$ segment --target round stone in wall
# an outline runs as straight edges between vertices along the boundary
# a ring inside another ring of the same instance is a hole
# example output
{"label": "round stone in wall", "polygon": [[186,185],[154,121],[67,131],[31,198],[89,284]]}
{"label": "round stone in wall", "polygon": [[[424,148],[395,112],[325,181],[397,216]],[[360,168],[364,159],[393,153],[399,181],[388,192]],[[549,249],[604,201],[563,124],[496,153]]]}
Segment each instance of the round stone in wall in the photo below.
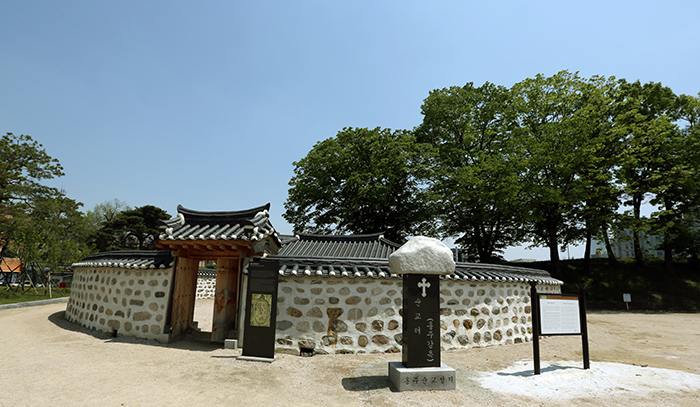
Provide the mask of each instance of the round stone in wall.
{"label": "round stone in wall", "polygon": [[473,336],[473,342],[478,344],[479,343],[480,343],[481,338],[481,334],[479,332],[475,332]]}
{"label": "round stone in wall", "polygon": [[286,321],[282,320],[284,321],[277,321],[276,325],[276,329],[282,331],[286,330],[292,327],[293,325],[294,324],[290,321]]}
{"label": "round stone in wall", "polygon": [[357,304],[361,302],[362,298],[358,296],[350,296],[352,297],[348,297],[345,301],[345,303],[349,305],[353,305]]}
{"label": "round stone in wall", "polygon": [[[298,341],[298,345],[300,348],[315,349],[316,345],[315,341],[311,339],[303,339]],[[291,340],[290,343],[291,345]]]}
{"label": "round stone in wall", "polygon": [[313,330],[316,332],[323,332],[326,330],[325,326],[322,322],[318,321],[314,321],[313,326]]}
{"label": "round stone in wall", "polygon": [[361,309],[359,308],[351,308],[348,312],[347,319],[353,321],[357,321],[362,319],[363,317],[363,313]]}
{"label": "round stone in wall", "polygon": [[358,339],[358,345],[362,347],[366,347],[367,346],[369,341],[368,340],[367,336],[361,335]]}
{"label": "round stone in wall", "polygon": [[389,343],[389,339],[387,336],[383,335],[376,335],[372,337],[372,342],[378,345],[385,345]]}
{"label": "round stone in wall", "polygon": [[348,328],[346,323],[340,320],[333,320],[329,325],[329,330],[333,332],[337,332],[339,333],[346,332]]}

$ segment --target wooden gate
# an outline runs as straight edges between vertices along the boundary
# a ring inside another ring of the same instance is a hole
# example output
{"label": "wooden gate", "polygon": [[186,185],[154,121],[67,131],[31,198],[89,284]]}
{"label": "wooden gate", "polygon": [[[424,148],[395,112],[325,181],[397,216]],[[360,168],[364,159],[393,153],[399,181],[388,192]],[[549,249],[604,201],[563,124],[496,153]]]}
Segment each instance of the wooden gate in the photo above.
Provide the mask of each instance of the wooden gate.
{"label": "wooden gate", "polygon": [[196,294],[196,290],[198,270],[198,261],[194,259],[179,257],[176,265],[174,286],[172,304],[172,327],[171,338],[175,339],[186,332],[190,325],[193,319]]}

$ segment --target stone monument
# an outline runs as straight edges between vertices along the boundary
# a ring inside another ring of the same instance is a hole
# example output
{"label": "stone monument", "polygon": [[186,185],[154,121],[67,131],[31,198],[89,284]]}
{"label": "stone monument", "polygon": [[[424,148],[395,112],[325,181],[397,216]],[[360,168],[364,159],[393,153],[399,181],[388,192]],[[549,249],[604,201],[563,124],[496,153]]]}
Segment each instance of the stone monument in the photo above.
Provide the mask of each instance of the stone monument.
{"label": "stone monument", "polygon": [[413,390],[454,390],[456,386],[455,370],[440,361],[440,316],[439,312],[440,286],[439,276],[452,274],[455,269],[452,253],[441,241],[433,238],[419,236],[411,239],[388,258],[391,274],[403,274],[403,319],[402,362],[389,362],[389,377],[398,391]]}

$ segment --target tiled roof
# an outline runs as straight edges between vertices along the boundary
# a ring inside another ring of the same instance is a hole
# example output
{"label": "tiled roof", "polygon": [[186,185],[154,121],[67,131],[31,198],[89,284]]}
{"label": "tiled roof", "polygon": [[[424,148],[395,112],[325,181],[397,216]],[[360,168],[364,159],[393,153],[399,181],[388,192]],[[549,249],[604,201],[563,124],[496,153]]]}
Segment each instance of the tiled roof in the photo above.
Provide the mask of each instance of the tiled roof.
{"label": "tiled roof", "polygon": [[323,235],[301,234],[285,243],[279,253],[280,256],[297,257],[330,258],[336,259],[341,258],[385,259],[401,246],[385,239],[378,232],[377,234],[361,235]]}
{"label": "tiled roof", "polygon": [[207,277],[216,277],[217,273],[217,269],[205,268],[199,268],[198,271],[198,277],[202,278]]}
{"label": "tiled roof", "polygon": [[21,260],[17,258],[0,258],[0,271],[5,272],[17,272],[17,273],[21,272]]}
{"label": "tiled roof", "polygon": [[163,269],[172,267],[173,263],[173,258],[170,251],[109,251],[90,255],[81,261],[71,265],[74,267],[110,267],[132,269]]}
{"label": "tiled roof", "polygon": [[279,237],[269,220],[269,213],[270,203],[263,206],[241,211],[217,212],[206,212],[190,210],[178,205],[178,215],[174,218],[163,222],[166,228],[159,236],[159,240],[166,241],[209,240],[226,240],[259,241],[271,236],[279,246]]}
{"label": "tiled roof", "polygon": [[[381,278],[385,279],[401,278],[401,275],[391,274],[388,262],[388,256],[401,246],[384,239],[380,234],[351,236],[325,236],[300,234],[296,239],[286,243],[277,256],[267,256],[268,259],[279,261],[279,275],[286,277],[297,277],[310,276],[315,277]],[[457,263],[455,273],[439,278],[446,280],[484,282],[524,282],[535,281],[539,283],[561,285],[562,281],[552,278],[546,271],[501,265],[474,263]]]}

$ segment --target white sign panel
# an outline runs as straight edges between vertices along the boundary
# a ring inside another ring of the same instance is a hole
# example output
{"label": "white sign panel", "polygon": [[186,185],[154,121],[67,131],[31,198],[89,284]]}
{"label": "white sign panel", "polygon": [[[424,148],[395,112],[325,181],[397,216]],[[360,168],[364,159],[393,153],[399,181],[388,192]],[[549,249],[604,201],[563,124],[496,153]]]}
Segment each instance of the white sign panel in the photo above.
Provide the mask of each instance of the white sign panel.
{"label": "white sign panel", "polygon": [[546,295],[540,295],[539,303],[540,307],[541,335],[572,334],[581,334],[581,330],[579,310],[579,301],[578,297],[572,296]]}

